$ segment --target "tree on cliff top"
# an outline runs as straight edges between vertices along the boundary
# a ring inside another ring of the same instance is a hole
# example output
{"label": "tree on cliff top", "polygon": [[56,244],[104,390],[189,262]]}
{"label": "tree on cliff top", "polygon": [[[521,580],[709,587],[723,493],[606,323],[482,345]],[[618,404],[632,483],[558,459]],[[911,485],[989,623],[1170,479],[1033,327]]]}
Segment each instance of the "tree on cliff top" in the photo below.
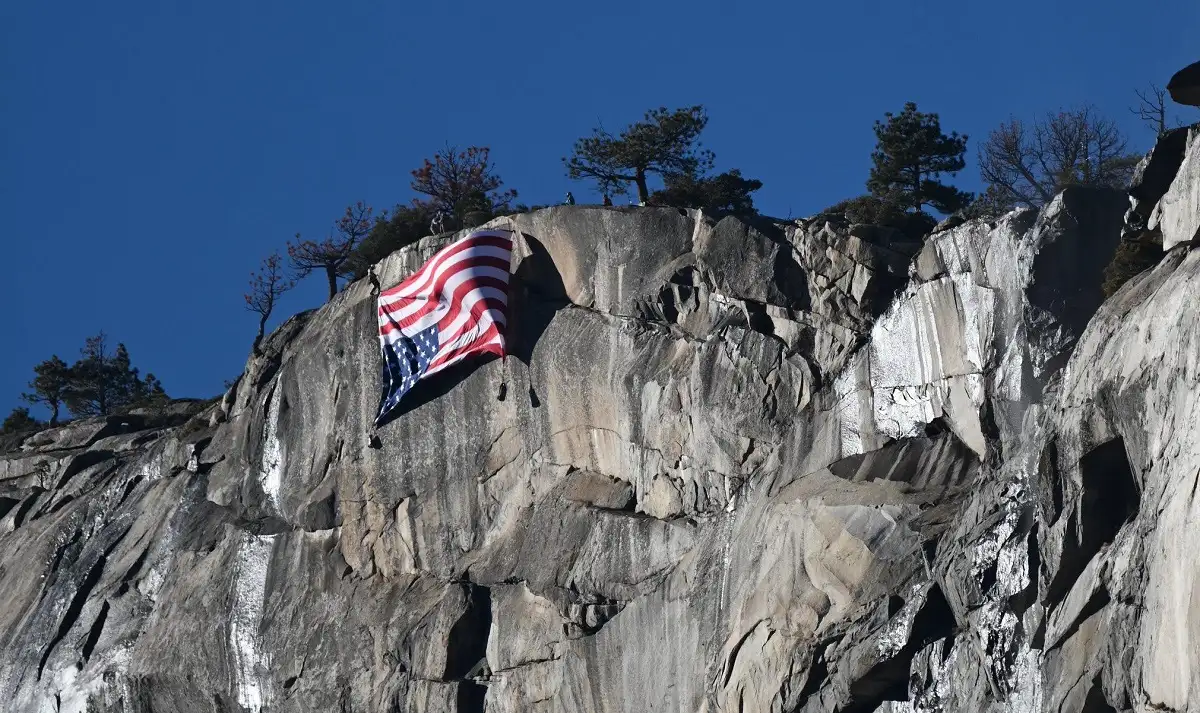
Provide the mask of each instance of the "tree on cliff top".
{"label": "tree on cliff top", "polygon": [[41,425],[41,422],[31,416],[29,409],[24,407],[17,407],[6,417],[0,427],[0,434],[8,434],[31,430]]}
{"label": "tree on cliff top", "polygon": [[873,165],[867,187],[871,194],[902,209],[922,213],[927,205],[944,214],[952,213],[970,202],[971,195],[936,180],[944,173],[955,174],[965,166],[966,137],[953,132],[947,135],[942,132],[938,114],[919,112],[915,103],[909,101],[899,114],[885,113],[885,121],[876,121],[874,129],[878,142],[872,156]]}
{"label": "tree on cliff top", "polygon": [[1030,126],[1015,118],[1003,123],[991,133],[979,150],[981,178],[1009,208],[1018,206],[1039,207],[1047,203],[1067,185],[1104,185],[1119,188],[1127,187],[1139,157],[1127,152],[1127,142],[1116,123],[1097,114],[1094,108],[1086,106],[1074,109],[1052,112]]}
{"label": "tree on cliff top", "polygon": [[102,332],[87,339],[81,353],[81,359],[70,368],[70,383],[65,395],[65,402],[72,413],[81,416],[113,414],[134,406],[166,399],[166,395],[160,382],[151,373],[142,379],[137,368],[131,366],[130,356],[124,344],[118,344],[114,352],[109,353],[106,334]]}
{"label": "tree on cliff top", "polygon": [[446,146],[442,151],[435,153],[433,160],[425,159],[421,167],[412,171],[411,189],[429,197],[428,206],[461,217],[469,212],[478,211],[493,213],[504,211],[517,196],[516,190],[499,191],[504,182],[495,172],[495,167],[490,160],[490,148],[471,146],[461,151],[455,146]]}
{"label": "tree on cliff top", "polygon": [[649,204],[688,208],[699,208],[706,211],[745,216],[757,215],[751,194],[763,186],[760,180],[743,178],[739,169],[734,169],[712,177],[696,177],[691,175],[673,176],[666,180],[664,189],[654,192],[650,197]]}
{"label": "tree on cliff top", "polygon": [[29,384],[30,391],[22,395],[23,400],[33,405],[42,404],[52,411],[49,425],[54,426],[58,424],[60,413],[60,408],[65,402],[71,382],[71,370],[67,363],[56,355],[34,367],[35,377]]}
{"label": "tree on cliff top", "polygon": [[287,249],[291,264],[298,278],[303,278],[317,270],[323,270],[328,280],[329,300],[337,294],[337,278],[360,241],[371,229],[372,208],[360,201],[347,207],[345,213],[334,225],[334,232],[323,241],[303,240],[298,232],[295,237],[295,243],[289,242]]}
{"label": "tree on cliff top", "polygon": [[648,111],[643,120],[624,129],[619,136],[614,136],[602,128],[593,129],[593,135],[576,140],[572,156],[563,159],[570,178],[577,180],[594,180],[601,192],[607,195],[625,195],[628,191],[628,184],[636,184],[639,200],[646,203],[651,198],[646,178],[653,172],[668,180],[686,176],[702,176],[713,164],[713,153],[700,147],[699,136],[709,120],[702,105],[672,110],[662,107]]}
{"label": "tree on cliff top", "polygon": [[390,211],[383,211],[369,233],[362,241],[342,268],[342,275],[352,280],[357,280],[367,275],[369,268],[396,250],[416,242],[430,234],[431,206],[423,202],[417,202],[412,205],[399,205]]}
{"label": "tree on cliff top", "polygon": [[264,259],[258,272],[252,272],[248,291],[244,296],[247,310],[259,315],[258,330],[252,346],[254,353],[258,355],[260,344],[264,336],[266,323],[273,311],[279,298],[296,284],[284,274],[281,256],[276,252]]}

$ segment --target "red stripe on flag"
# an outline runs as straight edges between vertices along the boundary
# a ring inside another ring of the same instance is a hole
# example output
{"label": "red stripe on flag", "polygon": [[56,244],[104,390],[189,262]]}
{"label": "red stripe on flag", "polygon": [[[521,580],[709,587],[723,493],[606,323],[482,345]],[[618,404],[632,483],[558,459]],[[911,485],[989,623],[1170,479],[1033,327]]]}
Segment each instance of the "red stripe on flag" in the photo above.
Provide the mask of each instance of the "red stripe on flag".
{"label": "red stripe on flag", "polygon": [[445,262],[454,255],[474,247],[489,246],[511,251],[512,240],[506,237],[490,235],[485,235],[472,238],[468,237],[445,248],[434,256],[414,274],[398,285],[382,292],[379,297],[381,301],[387,298],[402,294],[414,287],[420,287],[424,291],[423,281],[427,281],[427,277],[435,272]]}
{"label": "red stripe on flag", "polygon": [[[489,267],[507,272],[511,260],[485,256],[466,260],[443,273],[427,290],[423,290],[420,294],[400,299],[390,304],[380,306],[380,317],[392,317],[404,327],[420,318],[412,315],[397,319],[395,315],[419,302],[425,302],[418,314],[425,314],[438,306],[438,301],[432,297],[440,295],[444,292],[446,284],[449,280],[465,271],[480,267]],[[455,297],[461,290],[455,289]]]}

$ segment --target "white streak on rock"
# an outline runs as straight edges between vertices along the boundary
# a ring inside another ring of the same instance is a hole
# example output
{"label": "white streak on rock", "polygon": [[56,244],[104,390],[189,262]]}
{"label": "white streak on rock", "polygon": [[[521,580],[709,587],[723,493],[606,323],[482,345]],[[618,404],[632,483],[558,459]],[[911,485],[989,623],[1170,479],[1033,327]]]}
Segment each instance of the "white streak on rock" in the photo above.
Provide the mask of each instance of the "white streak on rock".
{"label": "white streak on rock", "polygon": [[283,455],[282,446],[278,436],[278,430],[280,399],[280,386],[277,381],[273,388],[263,429],[262,452],[260,471],[260,481],[263,491],[277,510],[279,506],[279,495],[283,466]]}
{"label": "white streak on rock", "polygon": [[269,693],[269,656],[261,647],[260,630],[263,614],[268,568],[276,535],[257,536],[244,532],[238,548],[234,577],[234,598],[229,630],[235,688],[239,704],[254,713],[262,710]]}

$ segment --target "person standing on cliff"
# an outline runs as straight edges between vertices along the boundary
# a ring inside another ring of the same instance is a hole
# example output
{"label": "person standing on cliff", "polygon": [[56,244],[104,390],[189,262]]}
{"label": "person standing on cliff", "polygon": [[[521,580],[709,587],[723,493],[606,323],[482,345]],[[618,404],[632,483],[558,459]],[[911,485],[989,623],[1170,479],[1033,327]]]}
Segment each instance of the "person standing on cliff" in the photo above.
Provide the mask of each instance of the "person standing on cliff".
{"label": "person standing on cliff", "polygon": [[575,205],[575,199],[571,191],[567,191],[565,199],[565,205]]}

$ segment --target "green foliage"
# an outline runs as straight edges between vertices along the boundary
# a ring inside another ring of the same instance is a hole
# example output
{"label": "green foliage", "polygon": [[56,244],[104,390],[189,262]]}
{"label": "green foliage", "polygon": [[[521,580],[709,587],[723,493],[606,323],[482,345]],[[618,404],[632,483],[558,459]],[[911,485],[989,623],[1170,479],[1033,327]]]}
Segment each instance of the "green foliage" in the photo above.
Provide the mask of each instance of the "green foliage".
{"label": "green foliage", "polygon": [[28,408],[24,407],[17,407],[6,417],[0,427],[0,435],[16,433],[35,429],[43,424],[39,421],[31,416]]}
{"label": "green foliage", "polygon": [[1113,259],[1104,271],[1103,293],[1107,297],[1112,296],[1131,278],[1157,265],[1164,255],[1160,236],[1150,235],[1134,240],[1122,240],[1118,246]]}
{"label": "green foliage", "polygon": [[342,274],[352,280],[356,280],[366,276],[369,268],[395,251],[413,243],[430,234],[430,222],[432,218],[432,210],[429,205],[422,203],[415,203],[411,206],[397,206],[390,214],[385,210],[363,241],[358,246],[344,265]]}
{"label": "green foliage", "polygon": [[852,224],[868,224],[895,228],[913,239],[919,239],[929,233],[937,223],[936,219],[922,211],[909,213],[897,205],[870,194],[838,202],[818,214],[817,219],[843,219]]}
{"label": "green foliage", "polygon": [[971,203],[956,213],[965,220],[983,219],[988,220],[996,220],[1008,212],[1014,207],[1004,195],[994,187],[990,187],[982,194],[977,195]]}
{"label": "green foliage", "polygon": [[72,413],[78,416],[107,415],[124,411],[137,406],[163,401],[167,398],[160,382],[151,373],[142,379],[137,368],[132,367],[129,354],[124,344],[118,344],[115,352],[109,353],[106,335],[102,332],[87,339],[81,353],[81,359],[71,366],[69,372],[69,384],[65,394],[65,403]]}
{"label": "green foliage", "polygon": [[616,137],[601,127],[593,130],[592,136],[581,138],[574,144],[572,156],[563,159],[570,179],[595,181],[600,192],[607,195],[626,195],[630,183],[636,185],[640,201],[647,202],[651,198],[646,177],[651,173],[661,175],[664,180],[686,176],[701,176],[711,168],[714,158],[712,152],[700,148],[699,137],[708,120],[705,109],[700,105],[672,110],[663,107],[648,111],[642,121],[630,125]]}
{"label": "green foliage", "polygon": [[872,195],[907,211],[921,212],[926,205],[941,213],[950,214],[969,203],[971,195],[936,180],[944,173],[954,174],[965,166],[966,137],[953,132],[947,135],[942,132],[937,114],[919,112],[915,103],[908,102],[900,114],[885,113],[885,121],[876,121],[874,129],[878,142],[872,156],[873,166],[866,186]]}
{"label": "green foliage", "polygon": [[711,177],[697,177],[689,174],[667,177],[664,189],[657,191],[650,196],[649,204],[688,208],[699,208],[709,212],[748,216],[757,215],[751,194],[762,187],[762,181],[743,178],[739,169],[734,170]]}
{"label": "green foliage", "polygon": [[55,354],[49,359],[35,366],[35,377],[29,384],[30,392],[22,394],[22,399],[28,403],[45,405],[51,411],[50,426],[58,425],[61,407],[65,402],[71,383],[72,375],[70,366]]}
{"label": "green foliage", "polygon": [[495,167],[490,161],[490,148],[471,146],[460,152],[455,146],[446,146],[443,150],[435,154],[432,160],[426,159],[421,167],[412,171],[411,189],[430,198],[423,202],[434,211],[440,210],[460,218],[467,213],[476,211],[501,212],[518,196],[515,190],[499,191],[504,182],[495,172]]}

